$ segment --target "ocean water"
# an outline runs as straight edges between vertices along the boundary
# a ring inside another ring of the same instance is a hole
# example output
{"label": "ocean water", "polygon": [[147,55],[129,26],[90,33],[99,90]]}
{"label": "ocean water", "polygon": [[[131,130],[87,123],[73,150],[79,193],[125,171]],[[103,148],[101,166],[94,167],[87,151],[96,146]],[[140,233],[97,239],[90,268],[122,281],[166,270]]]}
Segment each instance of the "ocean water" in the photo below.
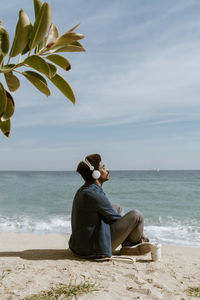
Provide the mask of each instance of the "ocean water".
{"label": "ocean water", "polygon": [[[141,211],[145,218],[145,234],[154,242],[160,242],[164,244],[174,244],[187,246],[200,247],[200,171],[110,171],[111,179],[103,185],[103,189],[112,203],[120,204],[127,213],[131,209],[137,209]],[[49,233],[71,233],[70,217],[73,198],[76,191],[83,183],[79,174],[69,171],[61,172],[0,171],[0,231],[11,232],[24,232],[44,234]]]}

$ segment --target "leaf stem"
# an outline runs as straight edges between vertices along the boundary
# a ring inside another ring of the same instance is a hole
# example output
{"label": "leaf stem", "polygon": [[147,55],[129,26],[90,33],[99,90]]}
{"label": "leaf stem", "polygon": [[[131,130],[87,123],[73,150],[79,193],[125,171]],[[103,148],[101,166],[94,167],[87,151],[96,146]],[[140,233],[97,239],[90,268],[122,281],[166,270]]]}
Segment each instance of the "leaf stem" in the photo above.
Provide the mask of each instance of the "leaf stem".
{"label": "leaf stem", "polygon": [[22,72],[18,71],[14,69],[13,68],[13,72],[15,72],[22,75]]}
{"label": "leaf stem", "polygon": [[46,48],[41,49],[38,53],[40,55],[44,55],[44,53],[45,53],[49,50]]}
{"label": "leaf stem", "polygon": [[18,64],[22,63],[21,62],[22,54],[20,54],[19,57]]}

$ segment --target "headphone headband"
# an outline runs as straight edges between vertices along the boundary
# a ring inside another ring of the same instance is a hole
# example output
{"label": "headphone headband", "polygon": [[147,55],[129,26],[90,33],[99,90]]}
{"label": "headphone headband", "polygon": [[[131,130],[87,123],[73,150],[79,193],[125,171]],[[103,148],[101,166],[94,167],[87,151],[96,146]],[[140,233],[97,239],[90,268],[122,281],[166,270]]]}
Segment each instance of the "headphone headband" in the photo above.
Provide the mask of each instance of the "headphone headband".
{"label": "headphone headband", "polygon": [[94,169],[94,165],[93,167],[87,159],[86,158],[84,162],[86,163],[86,164],[90,169],[92,172]]}

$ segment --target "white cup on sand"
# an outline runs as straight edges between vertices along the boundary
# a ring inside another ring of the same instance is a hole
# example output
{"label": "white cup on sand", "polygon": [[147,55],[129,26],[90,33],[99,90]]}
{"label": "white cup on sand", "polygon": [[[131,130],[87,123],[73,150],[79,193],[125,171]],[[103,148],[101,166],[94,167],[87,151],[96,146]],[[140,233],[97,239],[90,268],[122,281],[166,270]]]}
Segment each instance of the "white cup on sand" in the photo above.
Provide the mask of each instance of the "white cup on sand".
{"label": "white cup on sand", "polygon": [[161,259],[161,253],[162,245],[159,243],[152,245],[151,249],[151,253],[152,261],[160,261]]}

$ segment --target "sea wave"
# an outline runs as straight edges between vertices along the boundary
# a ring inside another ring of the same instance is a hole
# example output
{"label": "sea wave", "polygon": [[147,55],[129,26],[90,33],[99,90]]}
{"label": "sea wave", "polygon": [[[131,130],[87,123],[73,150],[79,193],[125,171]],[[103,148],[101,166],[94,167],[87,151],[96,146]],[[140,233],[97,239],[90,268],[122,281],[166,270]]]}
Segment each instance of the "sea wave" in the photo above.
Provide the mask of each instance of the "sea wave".
{"label": "sea wave", "polygon": [[[192,220],[186,220],[184,223],[171,217],[165,218],[165,220],[159,216],[157,220],[146,220],[145,224],[145,235],[149,237],[152,242],[158,242],[164,244],[178,245],[196,247],[200,247],[200,228],[198,224]],[[28,233],[49,234],[53,233],[62,234],[67,234],[71,233],[71,226],[70,215],[65,216],[67,217],[59,216],[49,217],[44,220],[36,219],[32,217],[28,216],[20,217],[10,217],[0,216],[0,231],[7,232],[21,232]]]}
{"label": "sea wave", "polygon": [[200,247],[200,229],[199,222],[196,221],[198,220],[186,219],[184,223],[180,220],[172,218],[174,217],[169,217],[164,220],[160,217],[158,222],[148,222],[150,223],[145,226],[145,234],[149,237],[152,242],[159,242],[164,244],[179,245],[185,246]]}
{"label": "sea wave", "polygon": [[0,231],[9,232],[40,233],[38,234],[53,233],[70,233],[71,231],[71,222],[69,218],[69,217],[64,218],[62,217],[55,217],[49,218],[45,220],[40,220],[34,219],[30,217],[10,217],[12,218],[0,216]]}

